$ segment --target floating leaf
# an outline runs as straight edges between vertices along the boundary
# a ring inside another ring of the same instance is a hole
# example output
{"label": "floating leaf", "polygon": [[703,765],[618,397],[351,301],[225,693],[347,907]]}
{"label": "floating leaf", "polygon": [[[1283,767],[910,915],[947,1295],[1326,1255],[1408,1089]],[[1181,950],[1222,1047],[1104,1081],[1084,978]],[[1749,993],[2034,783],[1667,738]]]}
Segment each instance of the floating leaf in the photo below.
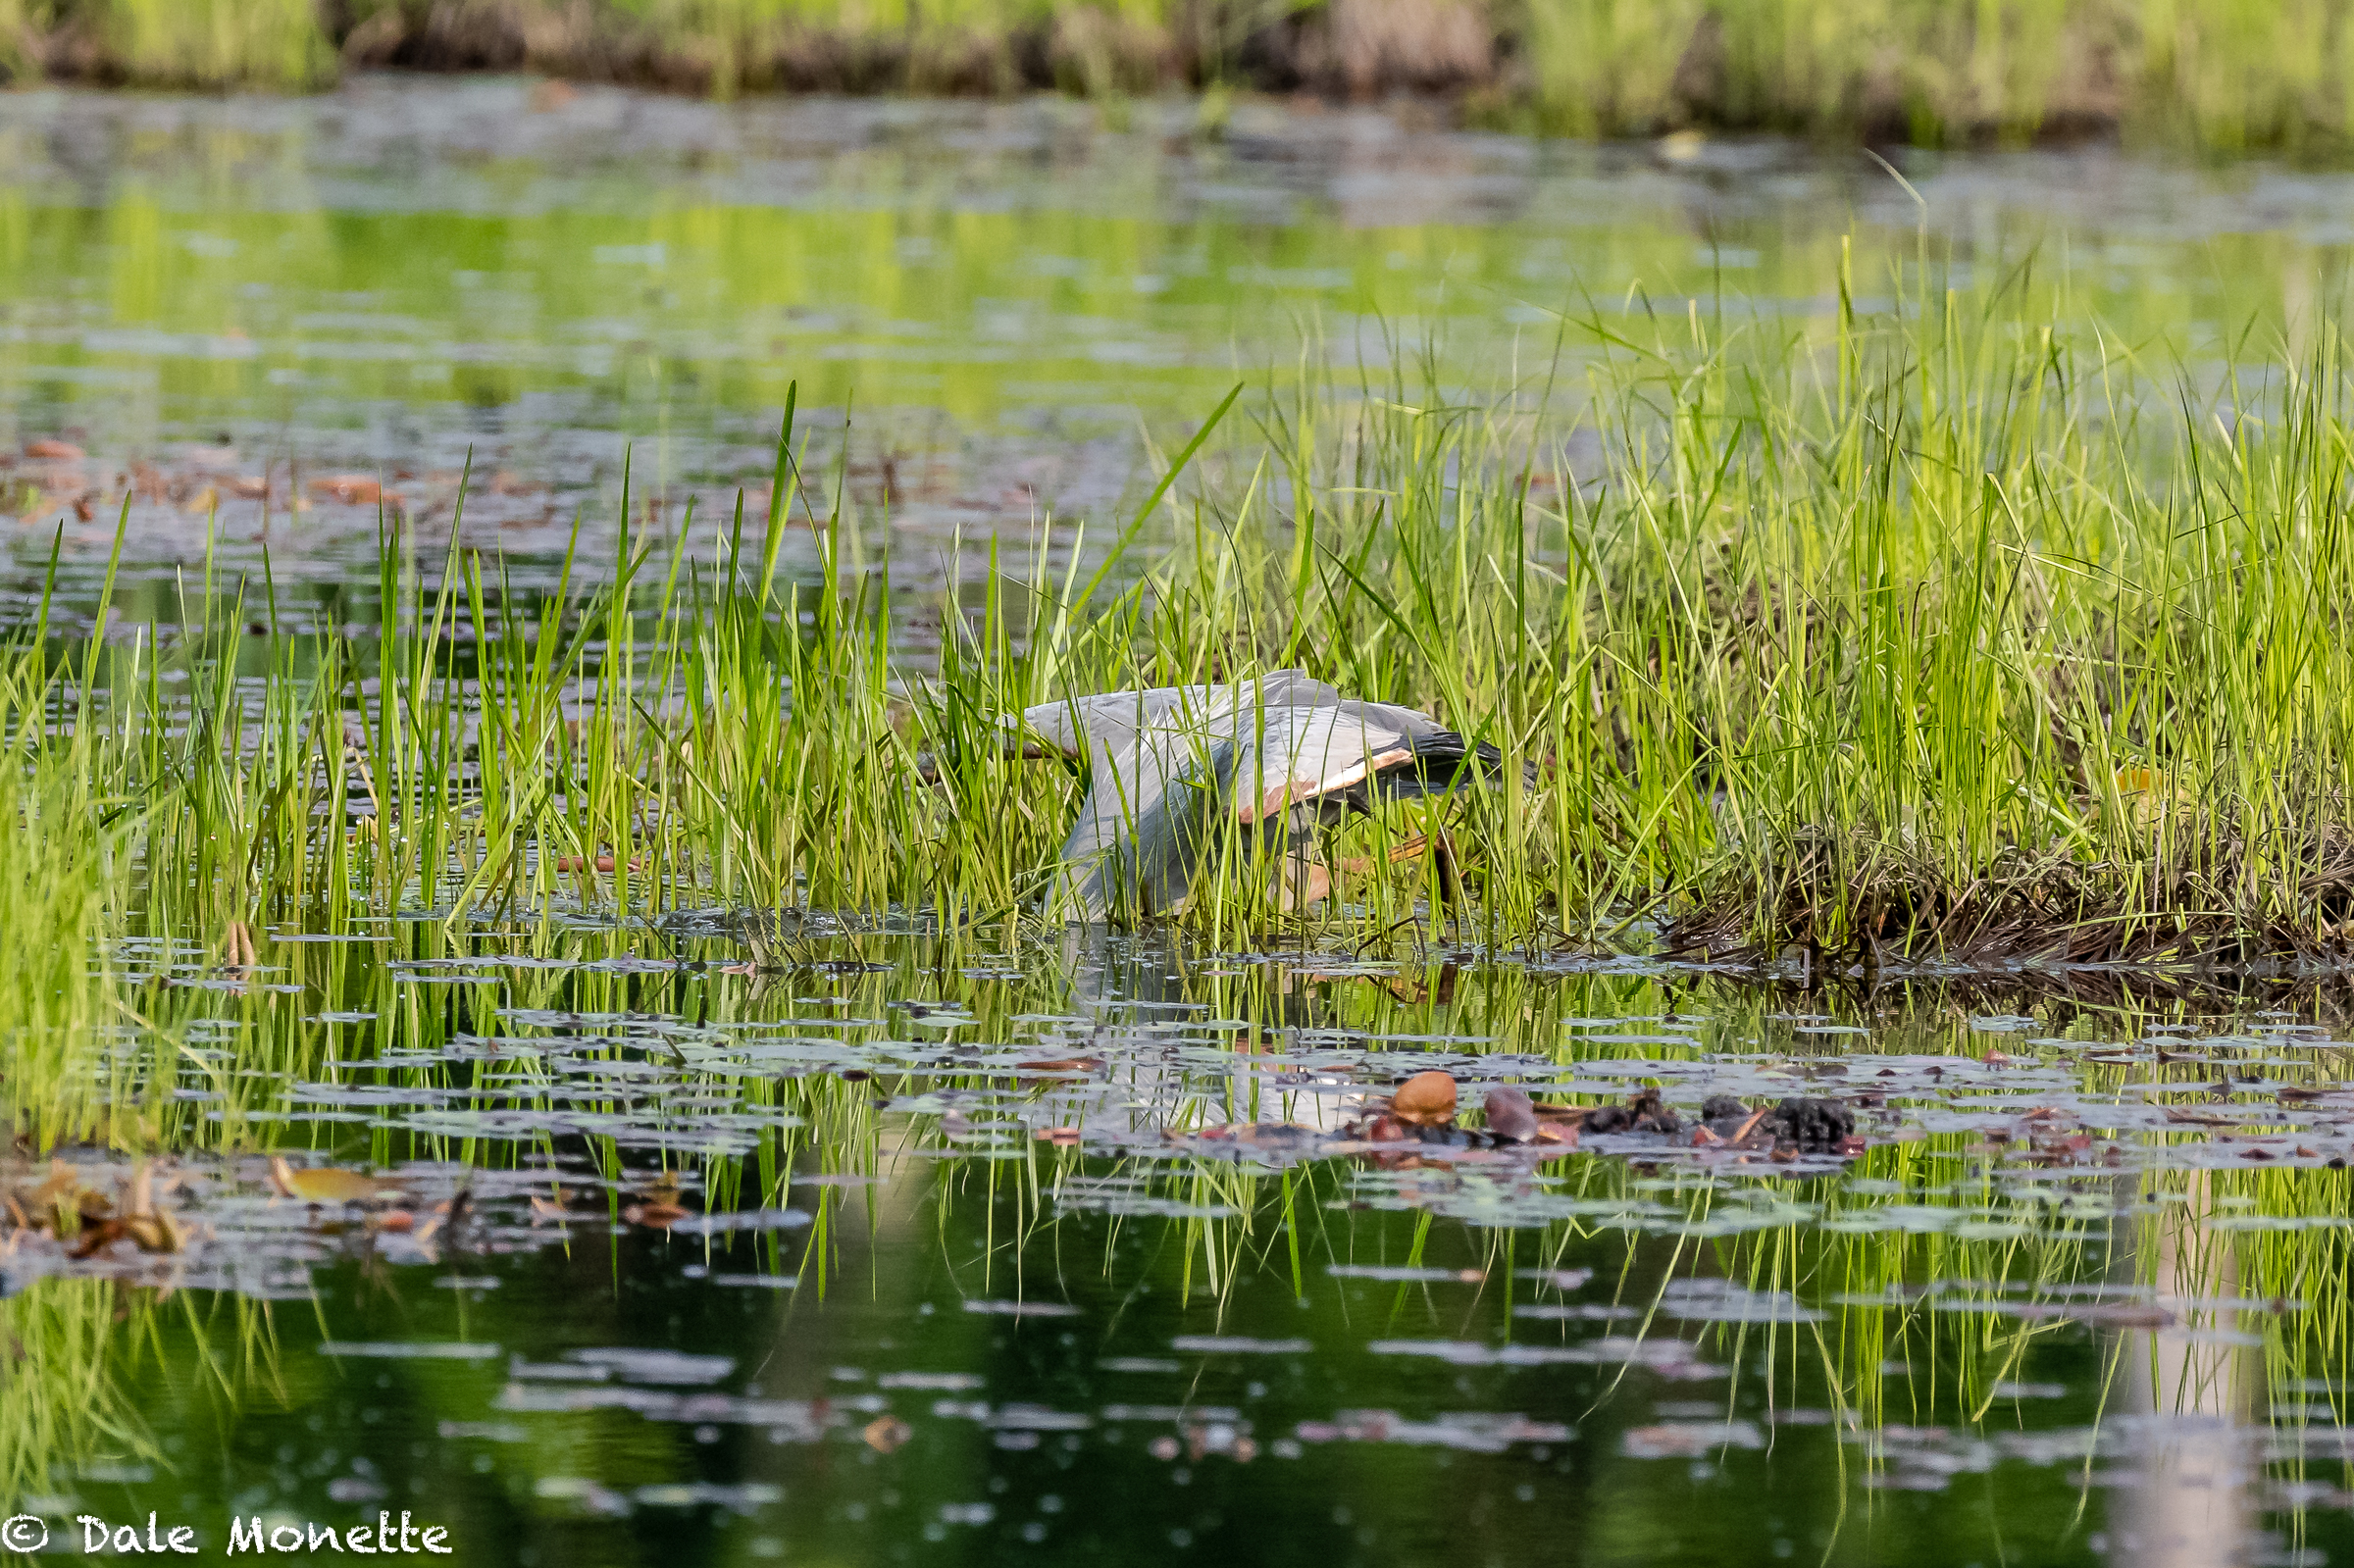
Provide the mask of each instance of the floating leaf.
{"label": "floating leaf", "polygon": [[334,1167],[293,1168],[283,1157],[274,1157],[271,1164],[272,1180],[282,1195],[318,1204],[358,1204],[401,1190],[396,1183]]}

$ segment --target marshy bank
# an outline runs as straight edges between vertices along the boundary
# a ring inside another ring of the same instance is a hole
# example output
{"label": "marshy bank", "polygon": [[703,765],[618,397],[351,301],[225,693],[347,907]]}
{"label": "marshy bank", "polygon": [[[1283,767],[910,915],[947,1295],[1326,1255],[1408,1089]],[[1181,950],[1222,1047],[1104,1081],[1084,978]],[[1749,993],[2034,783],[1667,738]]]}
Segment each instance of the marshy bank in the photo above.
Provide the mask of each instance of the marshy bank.
{"label": "marshy bank", "polygon": [[850,6],[832,0],[11,0],[0,11],[0,70],[17,82],[51,79],[171,87],[315,89],[352,69],[526,72],[562,80],[618,82],[719,95],[787,91],[998,94],[1045,88],[1109,100],[1181,88],[1306,92],[1355,101],[1398,92],[1437,97],[1473,122],[1590,135],[1638,135],[1699,127],[1954,143],[2124,132],[2222,149],[2343,147],[2354,69],[2354,10],[2338,0],[2287,7],[2226,0],[2020,0],[1964,8],[1907,0],[1858,7],[1793,0],[1348,0],[1280,8],[1240,0],[1153,0],[1106,7],[1066,0],[990,0],[939,10],[897,0]]}

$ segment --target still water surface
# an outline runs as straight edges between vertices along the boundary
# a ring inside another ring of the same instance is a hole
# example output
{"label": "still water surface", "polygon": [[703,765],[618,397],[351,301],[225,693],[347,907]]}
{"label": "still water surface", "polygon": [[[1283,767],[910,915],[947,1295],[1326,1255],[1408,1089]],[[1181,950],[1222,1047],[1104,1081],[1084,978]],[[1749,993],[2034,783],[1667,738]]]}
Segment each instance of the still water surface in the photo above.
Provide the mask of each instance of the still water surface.
{"label": "still water surface", "polygon": [[[2328,1562],[2348,1551],[2343,1167],[2354,1141],[2339,1037],[2307,997],[2019,999],[2022,1013],[1937,988],[1843,999],[1536,955],[1200,954],[1151,941],[989,949],[808,924],[783,949],[677,919],[658,930],[366,922],[337,942],[280,933],[255,973],[224,974],[193,948],[133,944],[176,1036],[221,1071],[176,1091],[189,1152],[155,1166],[185,1245],[169,1255],[20,1238],[1,1305],[50,1398],[85,1399],[33,1471],[15,1456],[23,1510],[184,1520],[221,1544],[233,1518],[350,1527],[389,1508],[449,1529],[469,1561],[1291,1560],[1645,1563]],[[1684,1129],[1589,1134],[1574,1153],[1468,1137],[1403,1145],[1357,1138],[1365,1100],[1427,1067],[1555,1100],[1617,1100],[1655,1084]],[[1856,1110],[1862,1153],[1693,1142],[1709,1095],[1837,1097]],[[71,1180],[123,1197],[128,1161],[70,1152]],[[317,1185],[331,1163],[390,1178],[372,1192]]]}
{"label": "still water surface", "polygon": [[766,487],[787,384],[796,382],[814,472],[828,474],[849,421],[847,498],[881,516],[918,577],[956,532],[1103,518],[1139,482],[1146,435],[1179,438],[1239,379],[1284,383],[1308,363],[1356,375],[1427,354],[1473,399],[1546,379],[1573,406],[1593,323],[1632,314],[1821,315],[1835,308],[1844,240],[1864,308],[1892,298],[1922,254],[1955,287],[2010,279],[2072,330],[2094,320],[2158,381],[2212,379],[2217,363],[2303,345],[2353,238],[2354,177],[2261,166],[2183,170],[2098,150],[1908,158],[1923,206],[1869,159],[1769,142],[1599,148],[1429,128],[1393,115],[1247,103],[1209,120],[1194,105],[931,104],[822,100],[720,106],[595,88],[554,100],[518,80],[378,78],[318,99],[193,99],[44,92],[0,96],[0,437],[67,440],[91,454],[81,465],[19,458],[0,506],[18,517],[19,581],[64,518],[71,568],[107,552],[127,493],[133,572],[200,560],[215,502],[225,550],[250,561],[265,533],[281,576],[332,581],[374,558],[377,501],[322,479],[378,477],[427,540],[446,537],[470,455],[466,541],[531,563],[560,554],[585,507],[593,541],[617,517],[625,453],[644,516],[676,523],[691,495],[715,530],[739,486]]}

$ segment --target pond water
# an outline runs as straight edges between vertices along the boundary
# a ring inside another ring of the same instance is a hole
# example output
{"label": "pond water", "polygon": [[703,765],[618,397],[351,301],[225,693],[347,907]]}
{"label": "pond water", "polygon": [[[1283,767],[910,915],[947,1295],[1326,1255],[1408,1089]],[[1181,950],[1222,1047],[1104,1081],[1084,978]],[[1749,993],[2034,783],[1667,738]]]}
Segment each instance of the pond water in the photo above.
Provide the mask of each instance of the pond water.
{"label": "pond water", "polygon": [[[2344,1175],[2354,1125],[2335,1015],[2316,995],[1989,997],[1930,987],[1865,998],[1728,986],[1702,973],[1468,953],[1201,955],[1165,942],[1104,938],[1010,952],[814,921],[751,943],[712,916],[629,931],[561,923],[451,930],[435,920],[264,936],[258,967],[228,973],[160,942],[122,955],[152,982],[156,1022],[204,1066],[175,1092],[186,1151],[147,1166],[89,1150],[12,1175],[18,1203],[81,1205],[85,1239],[19,1233],[0,1312],[31,1356],[11,1376],[90,1403],[50,1417],[50,1468],[35,1487],[18,1455],[19,1512],[187,1524],[214,1550],[238,1527],[345,1529],[407,1511],[481,1561],[1172,1559],[1505,1562],[2328,1562],[2354,1548],[2345,1490]],[[1654,1084],[1682,1128],[1588,1133],[1574,1149],[1465,1135],[1366,1142],[1365,1101],[1429,1067],[1549,1099],[1618,1101]],[[1693,1139],[1704,1098],[1834,1097],[1853,1108],[1856,1144]],[[179,1245],[155,1251],[96,1229],[143,1185]]]}
{"label": "pond water", "polygon": [[[1139,483],[1146,432],[1169,445],[1239,379],[1287,381],[1306,363],[1356,374],[1428,353],[1474,397],[1554,367],[1563,319],[1710,310],[1818,315],[1835,308],[1843,241],[1862,294],[1885,300],[1926,246],[1946,281],[2011,278],[2076,323],[2097,317],[2162,379],[2311,329],[2317,295],[2344,266],[2354,177],[2259,165],[2188,170],[2098,150],[1904,157],[1915,196],[1867,157],[1766,141],[1597,147],[1431,128],[1407,114],[1146,102],[1116,113],[1049,98],[1003,104],[813,100],[719,106],[600,88],[556,93],[517,79],[367,78],[325,98],[210,100],[42,91],[0,97],[0,437],[70,442],[86,461],[17,457],[0,507],[18,518],[16,584],[33,577],[62,518],[69,591],[104,566],[126,496],[131,575],[167,575],[201,558],[217,504],[222,557],[332,585],[374,563],[378,516],[377,480],[425,539],[446,538],[470,456],[465,542],[506,552],[520,583],[560,555],[583,516],[593,546],[617,516],[625,455],[645,519],[726,518],[739,485],[766,488],[786,387],[795,381],[813,471],[830,475],[848,421],[847,498],[888,523],[903,581],[920,581],[958,532],[1100,518]],[[1554,383],[1571,398],[1592,337],[1570,331]]]}
{"label": "pond water", "polygon": [[[145,1160],[79,1144],[2,1167],[0,1489],[61,1553],[150,1516],[223,1554],[238,1529],[348,1555],[385,1514],[481,1562],[881,1561],[2323,1563],[2354,1557],[2344,996],[2326,983],[2176,987],[2090,973],[2052,992],[1935,975],[1877,990],[1748,986],[1700,966],[1447,944],[1208,953],[1170,938],[949,938],[907,922],[812,915],[748,931],[715,910],[645,921],[567,904],[541,914],[417,912],[269,930],[226,967],[214,933],[155,932],[109,953],[136,1002],[58,1091],[99,1094],[169,1077]],[[617,513],[624,453],[648,517],[725,516],[738,484],[765,486],[788,381],[821,463],[847,447],[846,485],[914,575],[958,535],[1107,514],[1235,379],[1429,354],[1466,383],[1551,356],[1561,312],[1830,309],[1846,235],[1878,288],[1931,246],[1956,277],[2006,266],[2194,377],[2265,333],[2296,349],[2350,240],[2348,177],[2257,166],[2175,170],[2099,150],[1908,159],[1923,207],[1871,162],[1767,143],[1594,149],[1429,129],[1399,114],[1244,105],[696,104],[616,91],[375,78],[317,101],[0,95],[0,392],[14,591],[33,589],[62,518],[67,599],[93,592],[127,494],[130,614],[169,619],[172,582],[209,544],[338,607],[365,602],[381,507],[445,538],[471,453],[464,541],[505,550],[527,589]],[[1510,1140],[1479,1129],[1494,1088],[1636,1112]],[[1466,1130],[1404,1128],[1381,1107],[1403,1078],[1434,1068],[1458,1080]]]}

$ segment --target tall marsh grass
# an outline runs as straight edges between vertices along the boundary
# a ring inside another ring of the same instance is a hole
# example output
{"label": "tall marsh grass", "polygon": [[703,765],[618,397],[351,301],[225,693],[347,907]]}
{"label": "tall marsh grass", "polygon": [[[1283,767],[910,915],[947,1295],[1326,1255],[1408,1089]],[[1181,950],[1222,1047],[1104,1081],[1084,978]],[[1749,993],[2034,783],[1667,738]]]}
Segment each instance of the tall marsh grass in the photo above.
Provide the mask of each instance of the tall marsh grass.
{"label": "tall marsh grass", "polygon": [[1540,769],[1541,785],[1465,801],[1486,916],[1501,929],[1594,936],[1653,918],[1686,948],[1807,945],[1862,958],[1996,952],[2164,959],[2342,951],[2348,909],[2346,593],[2346,377],[2333,336],[2301,363],[2239,375],[2145,365],[2094,326],[2079,341],[2044,326],[2057,295],[2020,279],[1973,297],[1927,292],[1868,319],[1844,286],[1835,316],[1808,326],[1598,314],[1574,327],[1596,344],[1567,444],[1548,424],[1561,388],[1474,403],[1426,375],[1298,399],[1245,481],[1213,486],[1151,594],[1153,677],[1304,661],[1343,684],[1424,706]]}
{"label": "tall marsh grass", "polygon": [[[373,628],[277,631],[270,582],[192,573],[178,629],[116,628],[103,644],[22,643],[4,690],[25,789],[60,790],[126,846],[94,849],[174,936],[210,942],[229,923],[594,902],[642,913],[712,900],[959,925],[1032,915],[1083,781],[1007,753],[998,716],[1072,692],[1219,681],[1294,665],[1358,692],[1423,707],[1533,771],[1533,784],[1478,791],[1348,829],[1374,860],[1409,834],[1444,828],[1465,870],[1459,902],[1429,863],[1358,878],[1309,922],[1371,930],[1423,919],[1498,940],[1634,942],[1766,958],[1790,946],[1867,964],[2021,956],[2182,964],[2341,956],[2354,933],[2354,842],[2345,820],[2354,705],[2347,374],[2332,330],[2296,363],[2169,368],[2090,328],[2067,333],[2068,301],[2026,271],[1969,295],[1903,280],[1894,305],[1802,320],[1595,310],[1542,372],[1472,396],[1404,356],[1381,379],[1258,394],[1182,453],[1151,499],[1053,569],[1040,539],[974,541],[940,602],[911,605],[864,520],[785,445],[771,495],[567,565],[551,596],[508,592],[496,559],[387,533]],[[1258,869],[1240,859],[1207,880],[1185,918],[1224,941],[1283,926]],[[784,534],[808,530],[822,566],[809,581],[779,578]]]}

